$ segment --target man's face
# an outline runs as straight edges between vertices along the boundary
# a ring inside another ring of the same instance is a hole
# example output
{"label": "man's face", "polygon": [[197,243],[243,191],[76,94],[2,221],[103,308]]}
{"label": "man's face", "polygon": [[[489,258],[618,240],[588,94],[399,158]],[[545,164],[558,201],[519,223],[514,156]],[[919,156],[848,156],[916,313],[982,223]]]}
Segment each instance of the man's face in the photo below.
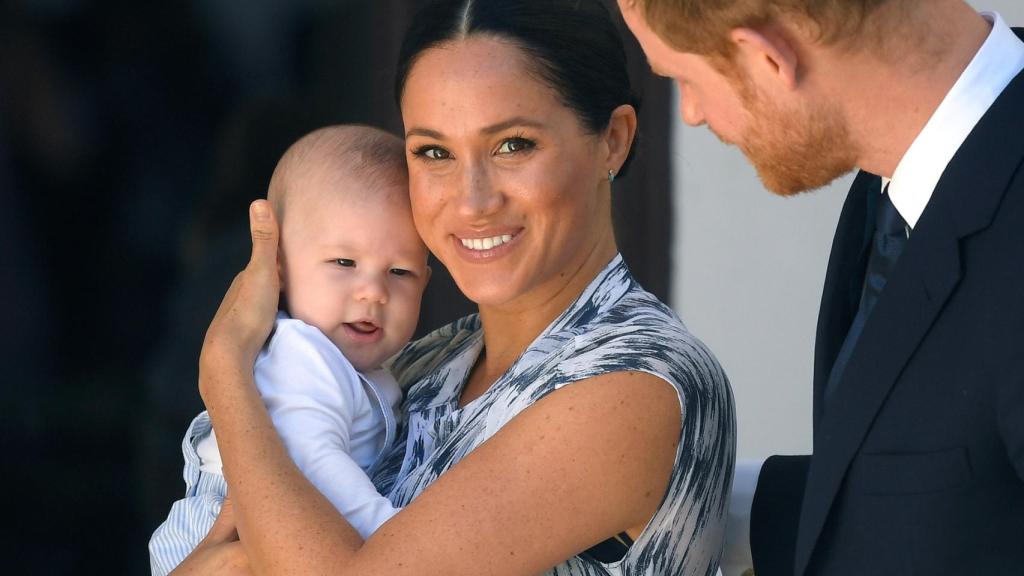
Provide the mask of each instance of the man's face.
{"label": "man's face", "polygon": [[836,107],[820,99],[802,99],[795,97],[784,104],[768,97],[735,64],[727,75],[707,57],[675,50],[654,33],[645,21],[640,9],[619,0],[625,21],[638,40],[655,74],[673,79],[677,83],[680,95],[680,110],[683,121],[692,126],[706,125],[723,143],[737,145],[754,166],[765,187],[776,194],[786,196],[823,186],[855,167],[855,149],[851,144],[843,116]]}
{"label": "man's face", "polygon": [[785,108],[770,99],[757,94],[754,87],[747,84],[741,91],[741,98],[751,119],[737,145],[754,166],[765,187],[779,196],[789,196],[822,187],[856,167],[856,154],[841,114],[837,108],[821,101],[810,101],[799,107]]}
{"label": "man's face", "polygon": [[742,103],[736,83],[717,70],[707,57],[677,51],[664,42],[647,24],[640,8],[627,6],[624,0],[619,1],[626,24],[637,38],[654,73],[674,80],[678,86],[680,98],[680,111],[683,121],[690,126],[706,125],[725,143],[736,144],[744,127],[749,121],[748,113]]}

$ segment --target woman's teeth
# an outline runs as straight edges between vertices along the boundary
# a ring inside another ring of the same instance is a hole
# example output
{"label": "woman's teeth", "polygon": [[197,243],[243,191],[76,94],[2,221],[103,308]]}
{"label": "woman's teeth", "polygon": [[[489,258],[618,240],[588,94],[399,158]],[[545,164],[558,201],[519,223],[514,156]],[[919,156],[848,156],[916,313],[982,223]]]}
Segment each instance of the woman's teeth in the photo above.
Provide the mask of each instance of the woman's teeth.
{"label": "woman's teeth", "polygon": [[511,241],[512,235],[507,234],[488,238],[464,239],[460,239],[460,240],[464,247],[473,250],[489,250]]}

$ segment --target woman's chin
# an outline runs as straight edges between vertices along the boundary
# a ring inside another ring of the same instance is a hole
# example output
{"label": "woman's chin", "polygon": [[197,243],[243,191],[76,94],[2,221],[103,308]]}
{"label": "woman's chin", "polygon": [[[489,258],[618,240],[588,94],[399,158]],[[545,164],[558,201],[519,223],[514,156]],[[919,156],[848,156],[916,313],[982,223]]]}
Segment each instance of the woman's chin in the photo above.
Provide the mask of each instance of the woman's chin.
{"label": "woman's chin", "polygon": [[483,307],[492,306],[499,306],[515,300],[521,293],[509,282],[493,278],[461,278],[453,274],[456,285],[466,298],[478,305]]}

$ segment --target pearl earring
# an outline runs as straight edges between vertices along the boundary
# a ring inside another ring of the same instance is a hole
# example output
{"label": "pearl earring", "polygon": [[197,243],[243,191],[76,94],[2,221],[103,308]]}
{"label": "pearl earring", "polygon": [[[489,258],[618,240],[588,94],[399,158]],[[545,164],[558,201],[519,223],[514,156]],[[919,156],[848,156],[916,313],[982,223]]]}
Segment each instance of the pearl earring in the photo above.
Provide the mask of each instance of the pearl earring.
{"label": "pearl earring", "polygon": [[609,169],[608,172],[607,178],[609,183],[615,182],[614,181],[616,176],[614,170]]}

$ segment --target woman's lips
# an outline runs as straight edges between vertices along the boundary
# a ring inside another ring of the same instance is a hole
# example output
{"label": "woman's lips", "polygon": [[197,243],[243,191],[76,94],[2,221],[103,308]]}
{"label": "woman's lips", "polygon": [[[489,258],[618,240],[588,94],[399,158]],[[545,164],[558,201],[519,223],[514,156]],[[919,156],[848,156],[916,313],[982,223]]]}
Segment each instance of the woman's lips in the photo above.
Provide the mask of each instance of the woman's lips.
{"label": "woman's lips", "polygon": [[470,235],[453,235],[453,243],[458,253],[468,260],[484,260],[496,258],[506,254],[515,244],[523,229],[479,233]]}
{"label": "woman's lips", "polygon": [[491,237],[479,238],[459,238],[464,247],[478,251],[489,250],[510,242],[513,237],[510,233]]}

